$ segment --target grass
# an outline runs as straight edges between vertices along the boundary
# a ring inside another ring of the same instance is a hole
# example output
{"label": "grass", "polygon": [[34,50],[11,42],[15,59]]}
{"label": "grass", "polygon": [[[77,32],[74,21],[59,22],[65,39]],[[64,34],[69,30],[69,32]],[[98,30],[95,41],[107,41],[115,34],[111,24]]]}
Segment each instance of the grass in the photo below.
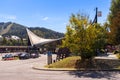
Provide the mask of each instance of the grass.
{"label": "grass", "polygon": [[120,66],[116,67],[114,69],[116,70],[120,70]]}
{"label": "grass", "polygon": [[120,70],[120,66],[119,66],[116,68]]}
{"label": "grass", "polygon": [[49,65],[44,66],[47,68],[72,68],[76,69],[87,68],[93,68],[94,66],[95,65],[91,62],[93,61],[87,60],[83,62],[83,60],[82,62],[80,56],[71,56],[73,57],[69,57],[54,63],[53,63]]}
{"label": "grass", "polygon": [[76,61],[80,60],[80,56],[72,56],[74,57],[69,57],[64,59],[52,64],[48,65],[47,65],[44,67],[51,68],[75,68],[76,66]]}

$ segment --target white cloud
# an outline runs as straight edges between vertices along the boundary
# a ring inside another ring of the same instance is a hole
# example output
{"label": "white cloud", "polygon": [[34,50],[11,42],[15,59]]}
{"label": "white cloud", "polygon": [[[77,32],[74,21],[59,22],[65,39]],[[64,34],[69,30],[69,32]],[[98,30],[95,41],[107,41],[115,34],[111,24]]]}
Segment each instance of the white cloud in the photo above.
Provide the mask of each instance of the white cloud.
{"label": "white cloud", "polygon": [[6,15],[0,14],[0,18],[10,20],[8,19],[12,20],[16,20],[18,18],[14,15]]}
{"label": "white cloud", "polygon": [[47,17],[44,17],[42,20],[46,21],[50,18]]}

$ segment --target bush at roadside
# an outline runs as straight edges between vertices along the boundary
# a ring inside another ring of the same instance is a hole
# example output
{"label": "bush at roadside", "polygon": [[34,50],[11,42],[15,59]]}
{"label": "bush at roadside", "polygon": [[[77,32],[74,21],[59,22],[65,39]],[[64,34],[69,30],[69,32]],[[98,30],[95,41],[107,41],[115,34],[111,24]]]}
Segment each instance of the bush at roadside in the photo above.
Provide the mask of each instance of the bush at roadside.
{"label": "bush at roadside", "polygon": [[118,57],[116,58],[120,59],[120,53],[119,53],[115,55]]}

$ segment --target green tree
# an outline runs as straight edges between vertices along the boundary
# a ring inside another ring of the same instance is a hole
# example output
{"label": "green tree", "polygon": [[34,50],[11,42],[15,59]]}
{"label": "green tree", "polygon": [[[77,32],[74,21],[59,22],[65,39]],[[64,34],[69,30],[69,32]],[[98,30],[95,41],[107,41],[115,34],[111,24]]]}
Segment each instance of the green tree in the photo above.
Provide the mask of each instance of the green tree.
{"label": "green tree", "polygon": [[6,45],[9,46],[13,46],[13,44],[12,40],[7,40],[7,41]]}
{"label": "green tree", "polygon": [[5,37],[3,37],[2,45],[6,45],[7,41]]}
{"label": "green tree", "polygon": [[[109,41],[111,41],[112,44],[120,44],[120,0],[112,0],[111,4],[110,13],[108,17],[109,25],[111,30],[111,33],[109,34],[111,36],[109,37]],[[112,41],[111,41],[112,40]]]}
{"label": "green tree", "polygon": [[95,25],[90,24],[88,18],[85,16],[84,15],[82,16],[79,14],[75,15],[73,14],[70,18],[69,25],[67,27],[67,32],[65,34],[65,38],[62,42],[62,47],[66,47],[70,49],[72,53],[74,53],[76,55],[80,55],[83,60],[87,58],[88,60],[88,58],[92,58],[93,57],[96,50],[97,49],[99,49],[103,47],[105,43],[105,35],[106,31],[104,27],[102,27],[98,24],[93,24]]}

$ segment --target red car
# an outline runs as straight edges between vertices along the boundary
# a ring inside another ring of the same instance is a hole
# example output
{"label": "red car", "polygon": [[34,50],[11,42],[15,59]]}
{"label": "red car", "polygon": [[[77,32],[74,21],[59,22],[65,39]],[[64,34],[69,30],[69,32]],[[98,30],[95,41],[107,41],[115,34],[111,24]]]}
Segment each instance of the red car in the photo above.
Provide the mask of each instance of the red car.
{"label": "red car", "polygon": [[13,58],[12,54],[7,54],[3,56],[2,59],[3,60],[14,60],[14,56]]}

